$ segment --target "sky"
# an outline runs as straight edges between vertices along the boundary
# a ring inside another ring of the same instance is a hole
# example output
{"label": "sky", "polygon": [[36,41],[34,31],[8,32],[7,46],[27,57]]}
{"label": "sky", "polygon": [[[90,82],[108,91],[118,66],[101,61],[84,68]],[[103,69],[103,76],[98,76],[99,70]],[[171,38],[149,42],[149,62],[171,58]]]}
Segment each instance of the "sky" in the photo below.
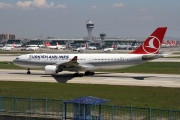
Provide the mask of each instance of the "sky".
{"label": "sky", "polygon": [[115,0],[0,0],[0,34],[15,34],[17,38],[40,38],[44,39],[50,36],[57,38],[81,38],[88,35],[86,27],[86,20],[91,20],[94,24],[94,28],[91,35],[98,37],[100,33],[106,33],[107,37],[139,38],[140,39],[146,37],[152,33],[157,27],[162,26],[167,26],[168,28],[165,36],[167,37],[180,38],[180,12],[180,0]]}

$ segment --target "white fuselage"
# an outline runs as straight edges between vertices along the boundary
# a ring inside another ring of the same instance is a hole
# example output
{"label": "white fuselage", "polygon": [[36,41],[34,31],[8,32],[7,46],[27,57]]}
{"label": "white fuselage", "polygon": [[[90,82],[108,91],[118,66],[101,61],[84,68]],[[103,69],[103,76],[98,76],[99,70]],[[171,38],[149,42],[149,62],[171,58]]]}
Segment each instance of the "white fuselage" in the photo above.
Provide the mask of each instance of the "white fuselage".
{"label": "white fuselage", "polygon": [[3,51],[8,51],[12,50],[12,47],[5,46],[1,48],[0,49]]}
{"label": "white fuselage", "polygon": [[65,49],[66,47],[67,46],[59,45],[53,45],[55,46],[51,45],[50,46],[46,46],[47,48],[52,49]]}
{"label": "white fuselage", "polygon": [[102,50],[105,52],[111,52],[115,49],[113,48],[106,48]]}
{"label": "white fuselage", "polygon": [[39,49],[39,47],[28,47],[27,46],[26,51],[31,51]]}
{"label": "white fuselage", "polygon": [[[18,57],[13,61],[16,65],[27,68],[43,68],[47,65],[64,64],[62,63],[68,62],[76,56],[77,56],[77,62],[81,65],[85,64],[83,65],[93,66],[93,69],[101,68],[105,68],[108,69],[108,66],[111,66],[111,70],[113,68],[123,68],[139,64],[143,62],[145,60],[142,60],[142,54],[28,54],[26,55],[22,55]],[[91,68],[92,70],[92,67]]]}
{"label": "white fuselage", "polygon": [[53,49],[57,49],[57,48],[56,44],[55,46],[45,46],[48,48]]}

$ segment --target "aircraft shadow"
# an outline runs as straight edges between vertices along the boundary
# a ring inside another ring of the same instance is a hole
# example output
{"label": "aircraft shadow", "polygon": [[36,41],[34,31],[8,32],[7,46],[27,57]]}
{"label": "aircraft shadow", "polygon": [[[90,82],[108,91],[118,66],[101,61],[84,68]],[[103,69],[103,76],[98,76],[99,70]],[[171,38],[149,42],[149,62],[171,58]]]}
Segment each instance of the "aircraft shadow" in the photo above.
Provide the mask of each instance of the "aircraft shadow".
{"label": "aircraft shadow", "polygon": [[124,78],[132,78],[136,80],[144,80],[145,78],[156,77],[154,76],[118,76],[108,75],[104,75],[102,76],[97,74],[94,76],[91,77],[113,77],[121,79]]}
{"label": "aircraft shadow", "polygon": [[45,74],[33,73],[29,74],[23,73],[12,72],[14,73],[7,73],[10,74],[14,74],[21,75],[34,76],[46,77],[47,79],[47,77],[52,78],[53,76],[54,80],[56,80],[58,82],[63,82],[63,83],[67,82],[67,81],[72,79],[73,78],[73,74],[64,74],[50,75]]}
{"label": "aircraft shadow", "polygon": [[74,74],[59,74],[55,75],[51,75],[51,77],[52,77],[58,82],[65,83],[70,80],[74,78],[73,75]]}
{"label": "aircraft shadow", "polygon": [[15,73],[6,73],[9,74],[13,74],[26,75],[47,75],[45,74],[33,73],[32,74],[22,73],[17,73],[13,72]]}
{"label": "aircraft shadow", "polygon": [[[14,72],[12,73],[7,73],[10,74],[14,74],[25,75],[29,76],[33,75],[37,76],[39,75],[41,77],[53,77],[55,81],[56,80],[58,82],[66,83],[68,81],[73,79],[74,77],[73,78],[73,73],[71,74],[62,74],[50,75],[37,73],[33,73],[29,75],[28,75],[24,72],[25,73]],[[126,78],[132,78],[136,80],[144,80],[145,78],[156,77],[154,76],[123,76],[119,75],[121,76],[117,76],[109,75],[112,73],[108,73],[104,72],[106,73],[95,73],[95,75],[93,76],[83,76],[86,77],[92,77],[93,80],[93,77],[113,77],[121,79]]]}

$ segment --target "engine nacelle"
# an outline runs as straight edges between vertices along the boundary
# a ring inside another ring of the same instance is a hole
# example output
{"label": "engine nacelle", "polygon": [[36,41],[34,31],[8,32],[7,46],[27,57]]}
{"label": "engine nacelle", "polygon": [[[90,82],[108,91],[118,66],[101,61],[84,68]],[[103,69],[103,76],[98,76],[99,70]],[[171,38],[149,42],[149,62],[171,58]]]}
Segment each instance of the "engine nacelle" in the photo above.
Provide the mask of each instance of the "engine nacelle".
{"label": "engine nacelle", "polygon": [[57,74],[58,72],[57,66],[53,65],[46,65],[45,68],[45,73],[48,74]]}

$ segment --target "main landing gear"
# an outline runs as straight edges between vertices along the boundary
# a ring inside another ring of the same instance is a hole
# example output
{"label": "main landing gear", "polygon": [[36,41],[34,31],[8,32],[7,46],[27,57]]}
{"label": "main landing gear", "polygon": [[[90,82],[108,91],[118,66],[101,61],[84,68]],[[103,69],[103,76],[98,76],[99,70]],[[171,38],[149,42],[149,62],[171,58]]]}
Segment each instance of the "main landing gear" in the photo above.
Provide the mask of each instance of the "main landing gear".
{"label": "main landing gear", "polygon": [[31,68],[27,68],[27,74],[31,74],[30,69]]}
{"label": "main landing gear", "polygon": [[87,71],[83,74],[86,76],[92,75],[90,76],[94,75],[94,72],[93,71]]}
{"label": "main landing gear", "polygon": [[79,72],[75,73],[74,72],[73,77],[83,77],[83,73],[77,73]]}
{"label": "main landing gear", "polygon": [[84,74],[82,73],[77,72],[73,74],[73,77],[78,77],[89,76],[93,76],[95,73],[92,71],[86,71]]}

